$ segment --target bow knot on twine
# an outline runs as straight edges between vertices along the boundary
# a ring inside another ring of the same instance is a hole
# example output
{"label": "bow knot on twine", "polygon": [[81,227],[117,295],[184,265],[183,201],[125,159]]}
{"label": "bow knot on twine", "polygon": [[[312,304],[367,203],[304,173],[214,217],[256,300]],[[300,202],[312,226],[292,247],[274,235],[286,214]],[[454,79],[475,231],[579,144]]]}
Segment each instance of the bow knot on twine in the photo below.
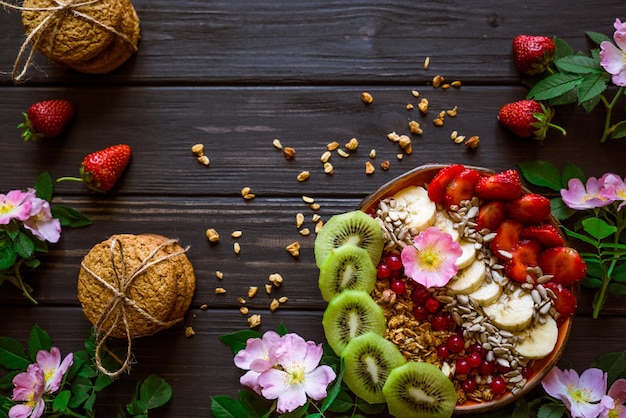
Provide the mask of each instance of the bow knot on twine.
{"label": "bow knot on twine", "polygon": [[[14,10],[40,12],[50,12],[26,37],[21,46],[14,64],[11,76],[15,83],[22,81],[33,59],[35,50],[41,41],[42,35],[48,28],[56,28],[65,17],[70,14],[77,18],[90,22],[118,36],[132,46],[133,51],[137,52],[137,46],[124,34],[120,32],[115,28],[100,21],[78,9],[88,6],[96,4],[105,0],[51,0],[57,5],[46,7],[26,7],[13,4],[0,0],[0,6]],[[23,66],[20,71],[20,66],[29,45],[31,45],[29,53]],[[53,39],[51,47],[54,47]]]}
{"label": "bow knot on twine", "polygon": [[[104,374],[114,379],[130,368],[132,353],[132,336],[128,318],[131,311],[136,312],[149,323],[166,328],[182,320],[182,317],[169,321],[162,321],[154,317],[129,297],[128,293],[135,279],[151,267],[168,259],[185,253],[190,247],[156,258],[156,254],[165,247],[178,242],[174,239],[168,239],[152,250],[146,258],[142,260],[135,270],[130,273],[126,272],[126,264],[124,258],[124,251],[122,242],[116,238],[111,241],[109,249],[114,274],[117,281],[117,286],[106,281],[82,262],[81,267],[110,292],[112,296],[107,305],[102,308],[101,315],[94,325],[96,341],[95,359],[98,369]],[[108,370],[102,363],[102,352],[105,348],[106,340],[120,324],[123,328],[127,341],[127,350],[124,359],[120,361],[122,367],[113,371]],[[119,255],[120,265],[116,262],[116,253]]]}

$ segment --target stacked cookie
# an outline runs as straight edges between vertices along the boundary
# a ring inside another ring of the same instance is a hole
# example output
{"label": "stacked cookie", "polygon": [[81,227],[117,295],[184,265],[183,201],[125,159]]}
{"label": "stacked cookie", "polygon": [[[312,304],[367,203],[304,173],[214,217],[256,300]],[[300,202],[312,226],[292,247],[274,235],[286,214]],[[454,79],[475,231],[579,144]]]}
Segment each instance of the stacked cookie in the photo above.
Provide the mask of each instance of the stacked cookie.
{"label": "stacked cookie", "polygon": [[27,35],[33,34],[32,42],[37,49],[52,61],[66,65],[80,72],[99,74],[107,73],[117,68],[129,59],[137,49],[137,45],[140,37],[140,21],[130,0],[101,0],[97,1],[75,0],[64,0],[65,6],[61,8],[56,0],[23,0],[22,22]]}

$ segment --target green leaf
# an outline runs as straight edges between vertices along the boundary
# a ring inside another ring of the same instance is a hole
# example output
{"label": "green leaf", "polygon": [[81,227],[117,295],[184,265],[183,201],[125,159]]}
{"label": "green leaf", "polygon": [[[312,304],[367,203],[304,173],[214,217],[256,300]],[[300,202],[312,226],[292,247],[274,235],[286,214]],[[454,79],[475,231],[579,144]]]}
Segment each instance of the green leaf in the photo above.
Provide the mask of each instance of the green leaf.
{"label": "green leaf", "polygon": [[246,410],[249,418],[261,418],[268,408],[267,401],[266,403],[265,399],[254,392],[250,390],[239,390],[239,400]]}
{"label": "green leaf", "polygon": [[569,162],[564,165],[561,177],[561,181],[563,188],[567,187],[569,180],[573,178],[577,178],[585,185],[587,178],[585,174],[582,169],[573,163]]}
{"label": "green leaf", "polygon": [[230,397],[221,395],[223,396],[214,396],[210,397],[211,401],[211,412],[215,418],[240,418],[247,417],[246,409],[242,406],[240,402]]}
{"label": "green leaf", "polygon": [[14,249],[16,253],[20,256],[24,258],[29,258],[34,254],[35,246],[33,242],[29,237],[29,236],[23,233],[19,233],[14,243]]}
{"label": "green leaf", "polygon": [[565,406],[561,404],[544,404],[539,408],[537,418],[561,418],[567,411]]}
{"label": "green leaf", "polygon": [[611,38],[610,38],[604,34],[596,32],[591,31],[587,31],[586,34],[593,42],[599,45],[602,41],[607,41],[611,42]]}
{"label": "green leaf", "polygon": [[610,283],[607,289],[610,294],[618,297],[626,295],[626,285],[625,285],[621,283]]}
{"label": "green leaf", "polygon": [[539,82],[531,89],[527,95],[527,99],[544,100],[548,100],[562,95],[577,87],[582,82],[583,78],[582,76],[575,74],[555,73],[545,78]]}
{"label": "green leaf", "polygon": [[555,44],[555,55],[554,59],[559,59],[566,56],[573,55],[574,51],[572,47],[564,40],[560,38],[555,36],[553,40]]}
{"label": "green leaf", "polygon": [[357,406],[358,410],[368,415],[377,415],[383,413],[387,407],[385,403],[371,404],[367,402],[360,398],[357,398]]}
{"label": "green leaf", "polygon": [[584,287],[592,289],[597,289],[601,287],[603,283],[601,279],[592,277],[586,277],[581,283]]}
{"label": "green leaf", "polygon": [[345,365],[343,359],[342,359],[340,364],[339,371],[333,384],[330,389],[327,393],[327,396],[323,403],[322,402],[321,411],[323,412],[328,409],[328,407],[332,404],[334,400],[341,391],[341,385],[345,369]]}
{"label": "green leaf", "polygon": [[14,241],[21,231],[20,226],[16,220],[11,220],[4,228],[10,238]]}
{"label": "green leaf", "polygon": [[13,266],[17,259],[17,255],[12,246],[11,247],[5,246],[0,246],[0,270],[4,270],[8,269]]}
{"label": "green leaf", "polygon": [[518,165],[524,178],[529,182],[534,185],[548,188],[559,192],[562,187],[561,180],[561,176],[558,169],[553,164],[543,160],[536,160],[518,163]]}
{"label": "green leaf", "polygon": [[616,139],[626,137],[626,120],[618,122],[614,125],[613,126],[613,130],[610,137]]}
{"label": "green leaf", "polygon": [[589,74],[602,72],[599,64],[589,57],[581,55],[571,55],[555,60],[554,63],[559,70],[576,74]]}
{"label": "green leaf", "polygon": [[43,172],[38,178],[34,186],[36,193],[36,197],[44,200],[49,202],[52,198],[53,192],[53,180],[48,172]]}
{"label": "green leaf", "polygon": [[581,102],[580,104],[587,113],[591,112],[600,102],[600,95],[597,96],[589,100]]}
{"label": "green leaf", "polygon": [[0,337],[0,366],[10,370],[17,370],[26,369],[31,362],[25,355],[24,347],[16,340],[9,337]]}
{"label": "green leaf", "polygon": [[148,409],[146,405],[143,401],[139,400],[132,400],[127,406],[127,412],[133,416],[136,416],[147,415]]}
{"label": "green leaf", "polygon": [[116,413],[116,418],[126,418],[126,415],[123,408],[120,406],[119,406]]}
{"label": "green leaf", "polygon": [[309,402],[306,402],[305,404],[297,408],[291,412],[279,415],[280,418],[298,418],[306,416],[312,416],[316,414],[306,415],[309,406]]}
{"label": "green leaf", "polygon": [[597,240],[595,240],[585,235],[572,231],[567,228],[564,227],[562,228],[568,236],[578,239],[591,245],[596,246],[597,244]]}
{"label": "green leaf", "polygon": [[106,375],[99,373],[96,372],[98,371],[93,370],[96,374],[96,379],[94,385],[94,389],[97,393],[98,392],[109,386],[114,380],[110,377]]}
{"label": "green leaf", "polygon": [[0,390],[10,390],[14,388],[14,385],[12,381],[15,376],[21,372],[21,370],[13,370],[4,375],[0,380]]}
{"label": "green leaf", "polygon": [[36,361],[36,356],[39,351],[42,350],[50,351],[52,346],[50,337],[47,332],[42,329],[36,324],[31,331],[28,343],[28,348],[30,357],[33,362]]}
{"label": "green leaf", "polygon": [[280,336],[283,336],[287,334],[288,332],[288,330],[286,326],[281,322],[278,327],[276,331]]}
{"label": "green leaf", "polygon": [[606,73],[600,73],[598,74],[592,74],[585,77],[584,78],[578,87],[578,100],[579,104],[584,102],[588,102],[596,98],[606,90],[610,76]]}
{"label": "green leaf", "polygon": [[336,413],[342,413],[348,411],[354,407],[354,402],[350,394],[344,391],[340,391],[337,395],[333,400],[328,406],[326,410]]}
{"label": "green leaf", "polygon": [[219,339],[223,342],[230,347],[234,354],[245,348],[247,340],[251,338],[261,338],[262,334],[257,331],[248,329],[244,329],[233,333],[220,336]]}
{"label": "green leaf", "polygon": [[56,395],[53,404],[53,411],[56,412],[64,412],[67,408],[71,397],[71,393],[69,390],[65,390],[63,391],[62,391]]}
{"label": "green leaf", "polygon": [[576,210],[570,208],[563,202],[562,198],[559,197],[550,199],[552,213],[559,221],[563,221],[569,218],[575,214]]}
{"label": "green leaf", "polygon": [[87,226],[92,224],[91,220],[80,212],[70,207],[62,206],[51,206],[51,212],[53,217],[58,219],[63,227],[67,227],[78,228]]}
{"label": "green leaf", "polygon": [[140,388],[139,399],[145,403],[148,409],[153,409],[161,406],[167,403],[172,398],[172,389],[169,383],[168,383],[162,378],[156,375],[150,375],[145,379]]}
{"label": "green leaf", "polygon": [[607,224],[604,220],[594,217],[590,217],[583,220],[582,223],[584,229],[591,237],[595,238],[599,241],[612,235],[618,230],[615,226]]}

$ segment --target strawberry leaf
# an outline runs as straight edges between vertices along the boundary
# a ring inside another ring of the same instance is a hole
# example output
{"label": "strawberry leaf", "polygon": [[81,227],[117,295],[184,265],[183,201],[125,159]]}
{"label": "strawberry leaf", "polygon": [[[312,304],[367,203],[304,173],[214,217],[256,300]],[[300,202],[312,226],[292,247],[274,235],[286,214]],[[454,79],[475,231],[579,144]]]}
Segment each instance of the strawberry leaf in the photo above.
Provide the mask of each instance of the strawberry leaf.
{"label": "strawberry leaf", "polygon": [[579,104],[593,100],[605,91],[610,78],[609,73],[596,73],[585,76],[578,87],[578,100]]}
{"label": "strawberry leaf", "polygon": [[554,63],[559,70],[566,72],[577,74],[585,74],[600,73],[602,70],[598,62],[589,57],[581,55],[574,55],[565,57],[564,57],[555,61]]}
{"label": "strawberry leaf", "polygon": [[575,74],[555,73],[545,78],[539,82],[531,89],[527,95],[527,99],[543,100],[547,100],[564,95],[576,87],[582,82],[583,78],[580,74]]}
{"label": "strawberry leaf", "polygon": [[563,186],[561,182],[561,176],[558,169],[553,164],[543,160],[537,160],[519,163],[517,163],[525,179],[534,185],[548,188],[555,191],[559,191]]}

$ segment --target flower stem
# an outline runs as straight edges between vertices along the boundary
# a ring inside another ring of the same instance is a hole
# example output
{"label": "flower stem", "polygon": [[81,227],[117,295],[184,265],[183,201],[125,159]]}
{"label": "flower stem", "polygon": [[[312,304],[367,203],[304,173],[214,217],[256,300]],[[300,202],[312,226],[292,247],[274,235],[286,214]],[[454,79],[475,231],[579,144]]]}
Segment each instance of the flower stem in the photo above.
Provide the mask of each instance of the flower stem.
{"label": "flower stem", "polygon": [[23,295],[34,304],[39,304],[31,295],[32,288],[24,282],[20,273],[20,269],[21,265],[24,261],[24,259],[19,259],[14,265],[14,275],[8,275],[4,278],[10,282],[22,291]]}
{"label": "flower stem", "polygon": [[624,89],[623,87],[620,87],[614,97],[610,103],[608,101],[604,95],[600,95],[600,98],[604,105],[606,110],[605,119],[604,130],[600,142],[603,144],[613,131],[616,125],[611,126],[611,122],[612,112],[616,104]]}

